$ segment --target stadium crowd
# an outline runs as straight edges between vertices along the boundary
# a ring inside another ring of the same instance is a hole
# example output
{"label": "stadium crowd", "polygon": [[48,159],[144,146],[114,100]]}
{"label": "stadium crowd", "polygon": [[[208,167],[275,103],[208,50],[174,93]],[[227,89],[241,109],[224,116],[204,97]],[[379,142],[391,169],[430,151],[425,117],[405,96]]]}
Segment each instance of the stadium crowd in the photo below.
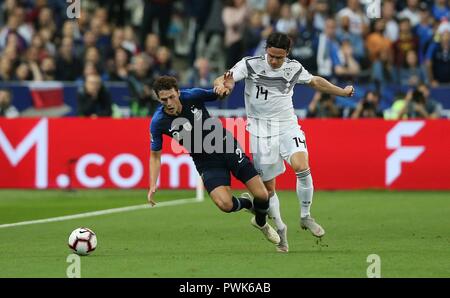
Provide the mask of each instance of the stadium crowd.
{"label": "stadium crowd", "polygon": [[[376,88],[368,91],[351,111],[345,113],[333,97],[323,94],[316,94],[308,107],[308,117],[386,117],[386,113],[379,107],[380,93],[384,86],[390,84],[409,86],[411,91],[395,95],[388,118],[428,118],[439,117],[439,105],[430,96],[430,88],[450,83],[450,0],[427,0],[381,1],[380,18],[368,19],[363,1],[355,0],[232,0],[228,1],[218,0],[81,0],[80,18],[68,19],[66,1],[50,0],[0,0],[0,82],[17,81],[71,81],[79,86],[78,115],[111,116],[114,112],[113,103],[105,82],[124,81],[130,90],[130,116],[147,116],[153,113],[157,102],[153,100],[152,85],[155,78],[162,75],[174,75],[186,86],[211,87],[215,77],[245,56],[264,54],[265,37],[275,30],[289,34],[293,41],[290,57],[300,61],[310,72],[324,77],[335,83],[375,84]],[[11,103],[11,93],[5,89],[0,91],[0,116],[14,117],[20,115]]]}

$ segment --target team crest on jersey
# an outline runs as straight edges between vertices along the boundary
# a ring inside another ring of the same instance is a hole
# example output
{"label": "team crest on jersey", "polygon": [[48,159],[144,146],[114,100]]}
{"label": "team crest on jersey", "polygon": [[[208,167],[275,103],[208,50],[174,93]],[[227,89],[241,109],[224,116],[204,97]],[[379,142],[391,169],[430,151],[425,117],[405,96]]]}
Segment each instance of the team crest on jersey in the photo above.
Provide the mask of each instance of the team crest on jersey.
{"label": "team crest on jersey", "polygon": [[194,106],[191,106],[191,111],[194,115],[194,119],[198,121],[199,120],[202,118],[202,110],[200,110]]}
{"label": "team crest on jersey", "polygon": [[285,77],[290,77],[292,73],[292,68],[286,68],[285,67],[284,72]]}

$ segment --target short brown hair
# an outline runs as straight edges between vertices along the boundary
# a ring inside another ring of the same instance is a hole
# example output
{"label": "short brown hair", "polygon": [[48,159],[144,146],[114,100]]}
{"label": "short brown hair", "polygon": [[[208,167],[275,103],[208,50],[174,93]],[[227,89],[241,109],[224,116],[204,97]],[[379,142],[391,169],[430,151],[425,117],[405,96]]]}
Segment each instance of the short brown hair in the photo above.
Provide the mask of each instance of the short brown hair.
{"label": "short brown hair", "polygon": [[173,88],[177,91],[179,90],[178,85],[177,79],[175,77],[167,76],[162,76],[158,78],[153,85],[153,88],[157,96],[159,97],[159,92],[162,90],[169,90]]}

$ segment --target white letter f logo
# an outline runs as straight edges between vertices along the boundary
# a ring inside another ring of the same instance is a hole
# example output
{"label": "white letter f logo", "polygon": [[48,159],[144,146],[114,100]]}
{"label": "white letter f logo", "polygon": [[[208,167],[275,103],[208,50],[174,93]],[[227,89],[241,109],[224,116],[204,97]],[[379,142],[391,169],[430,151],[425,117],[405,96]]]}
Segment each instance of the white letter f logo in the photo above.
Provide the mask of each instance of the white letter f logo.
{"label": "white letter f logo", "polygon": [[386,185],[389,186],[401,175],[401,162],[413,162],[424,152],[425,148],[424,146],[402,146],[401,141],[402,137],[410,137],[415,135],[422,129],[425,124],[425,121],[412,121],[410,122],[400,122],[388,132],[386,141],[387,143],[387,149],[394,149],[395,151],[390,155],[386,161]]}

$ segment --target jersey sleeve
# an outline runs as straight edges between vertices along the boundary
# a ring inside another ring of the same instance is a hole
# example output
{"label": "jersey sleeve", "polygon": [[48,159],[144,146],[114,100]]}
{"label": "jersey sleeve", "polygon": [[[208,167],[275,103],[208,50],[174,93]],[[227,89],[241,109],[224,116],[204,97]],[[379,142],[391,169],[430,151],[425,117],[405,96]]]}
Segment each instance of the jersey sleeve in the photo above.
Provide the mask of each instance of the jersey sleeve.
{"label": "jersey sleeve", "polygon": [[230,71],[232,71],[233,75],[233,78],[236,82],[248,77],[248,72],[245,58],[244,58],[241,60],[233,66]]}
{"label": "jersey sleeve", "polygon": [[188,100],[198,102],[211,101],[216,100],[218,96],[217,95],[212,89],[193,88],[191,89],[186,89],[181,91],[181,100]]}
{"label": "jersey sleeve", "polygon": [[313,77],[308,71],[307,69],[302,66],[302,70],[297,80],[297,83],[300,84],[309,84],[311,81]]}
{"label": "jersey sleeve", "polygon": [[163,142],[162,133],[161,129],[158,127],[158,123],[159,123],[157,119],[153,119],[151,123],[150,128],[151,146],[151,150],[154,151],[158,151],[162,150],[162,146]]}

